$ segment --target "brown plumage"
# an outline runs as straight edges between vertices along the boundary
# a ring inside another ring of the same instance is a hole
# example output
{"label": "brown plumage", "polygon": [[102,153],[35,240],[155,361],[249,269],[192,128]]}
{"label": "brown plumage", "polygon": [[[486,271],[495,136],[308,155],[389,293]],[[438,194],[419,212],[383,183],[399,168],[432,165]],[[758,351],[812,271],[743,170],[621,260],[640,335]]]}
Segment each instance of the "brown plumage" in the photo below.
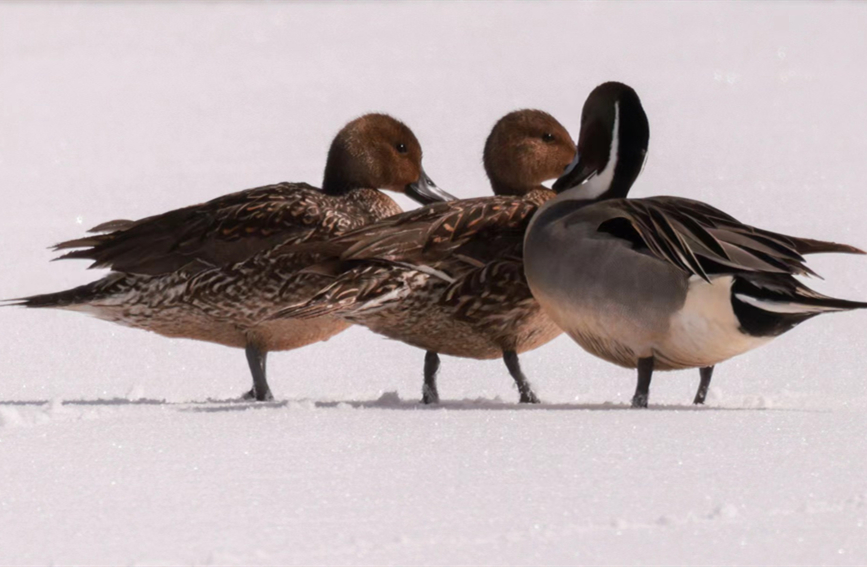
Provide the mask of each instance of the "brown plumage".
{"label": "brown plumage", "polygon": [[[108,224],[110,232],[63,242],[55,246],[55,250],[78,248],[57,259],[93,259],[92,268],[109,268],[115,271],[148,275],[158,275],[179,271],[194,273],[207,269],[240,262],[282,243],[323,239],[396,211],[393,202],[380,199],[380,194],[371,192],[368,203],[359,203],[346,199],[337,199],[305,183],[279,183],[227,195],[205,203],[171,211],[122,225]],[[383,210],[377,214],[371,211],[372,206]],[[98,226],[90,232],[101,232]]]}
{"label": "brown plumage", "polygon": [[427,350],[423,399],[426,403],[438,401],[435,377],[439,364],[438,353],[478,359],[489,359],[502,356],[518,386],[522,402],[538,402],[519,366],[516,354],[539,347],[562,332],[545,316],[532,296],[523,274],[522,247],[524,232],[535,210],[554,194],[540,184],[559,175],[571,161],[576,149],[565,129],[552,116],[537,110],[522,110],[507,115],[496,124],[485,145],[484,164],[496,196],[434,204],[378,222],[323,243],[298,247],[332,258],[316,267],[316,273],[335,280],[308,303],[281,311],[283,317],[319,317],[332,314],[363,325],[376,332]]}
{"label": "brown plumage", "polygon": [[322,277],[301,271],[319,258],[315,254],[286,252],[287,246],[324,240],[400,212],[398,205],[377,188],[404,192],[427,203],[434,187],[421,168],[422,150],[410,128],[385,114],[367,114],[347,124],[336,136],[329,151],[322,191],[304,183],[280,183],[230,194],[211,201],[135,221],[110,221],[92,229],[102,233],[58,244],[56,250],[76,249],[61,257],[93,260],[91,267],[110,268],[114,272],[99,281],[67,291],[22,299],[20,304],[30,307],[55,307],[87,312],[101,318],[168,336],[203,340],[246,349],[254,381],[249,396],[261,400],[272,398],[265,376],[265,359],[268,351],[294,349],[332,336],[348,327],[347,321],[329,316],[306,321],[265,320],[277,307],[309,297],[323,285]]}

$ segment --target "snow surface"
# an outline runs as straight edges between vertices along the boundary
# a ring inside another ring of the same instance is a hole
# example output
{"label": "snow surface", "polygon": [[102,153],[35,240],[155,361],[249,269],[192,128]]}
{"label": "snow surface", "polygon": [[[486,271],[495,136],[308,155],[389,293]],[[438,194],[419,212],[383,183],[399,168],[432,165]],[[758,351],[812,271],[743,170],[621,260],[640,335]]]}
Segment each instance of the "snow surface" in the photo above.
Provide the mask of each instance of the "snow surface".
{"label": "snow surface", "polygon": [[[3,308],[0,319],[0,564],[170,565],[175,564],[866,564],[867,554],[867,388],[864,384],[867,312],[823,316],[758,350],[719,366],[705,409],[690,407],[697,371],[656,374],[648,412],[626,408],[634,386],[633,373],[595,360],[563,337],[521,359],[545,405],[522,408],[503,364],[445,358],[440,378],[441,407],[420,407],[422,352],[357,329],[303,350],[272,355],[269,367],[276,403],[257,405],[236,401],[250,381],[242,353],[210,344],[171,340],[71,313]],[[854,3],[468,4],[67,4],[0,4],[0,191],[2,195],[0,298],[64,289],[98,277],[79,263],[52,263],[46,247],[107,219],[142,217],[235,190],[283,180],[319,182],[329,140],[344,122],[366,111],[388,111],[413,126],[425,149],[425,168],[448,192],[468,196],[488,193],[480,159],[484,138],[499,115],[520,107],[545,108],[577,134],[581,105],[593,86],[615,78],[636,87],[651,118],[651,157],[634,195],[674,194],[705,200],[743,219],[775,230],[866,246],[867,5]],[[819,291],[855,299],[867,299],[867,259],[829,255],[810,262],[828,280],[811,282]]]}

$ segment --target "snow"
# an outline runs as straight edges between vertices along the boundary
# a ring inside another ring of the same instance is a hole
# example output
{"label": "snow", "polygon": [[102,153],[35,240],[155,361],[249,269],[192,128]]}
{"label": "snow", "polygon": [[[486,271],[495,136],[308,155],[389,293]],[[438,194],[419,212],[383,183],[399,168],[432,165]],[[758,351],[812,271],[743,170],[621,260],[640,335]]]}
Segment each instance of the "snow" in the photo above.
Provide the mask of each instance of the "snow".
{"label": "snow", "polygon": [[[867,564],[867,386],[864,381],[865,313],[823,315],[766,346],[718,367],[705,409],[689,406],[699,379],[697,370],[655,375],[648,411],[630,410],[634,374],[592,358],[565,337],[520,358],[544,405],[522,408],[503,364],[443,358],[440,407],[420,407],[422,352],[356,328],[304,350],[271,355],[268,371],[277,402],[260,405],[236,401],[250,381],[242,352],[208,344],[171,340],[70,313],[2,308],[0,352],[0,564],[176,565],[387,564]],[[497,118],[518,107],[548,110],[576,135],[583,99],[596,84],[618,79],[636,88],[651,119],[650,157],[633,195],[677,194],[707,201],[742,219],[774,230],[867,246],[864,187],[867,115],[867,7],[858,3],[627,3],[197,4],[0,4],[0,160],[2,299],[62,289],[96,278],[79,263],[51,263],[47,246],[106,220],[144,216],[276,180],[319,182],[329,140],[346,121],[366,111],[388,111],[410,124],[425,147],[425,169],[447,191],[468,197],[488,193],[480,159],[484,138]],[[821,292],[853,299],[867,298],[867,259],[843,255],[811,258],[811,265],[828,280],[809,282]]]}

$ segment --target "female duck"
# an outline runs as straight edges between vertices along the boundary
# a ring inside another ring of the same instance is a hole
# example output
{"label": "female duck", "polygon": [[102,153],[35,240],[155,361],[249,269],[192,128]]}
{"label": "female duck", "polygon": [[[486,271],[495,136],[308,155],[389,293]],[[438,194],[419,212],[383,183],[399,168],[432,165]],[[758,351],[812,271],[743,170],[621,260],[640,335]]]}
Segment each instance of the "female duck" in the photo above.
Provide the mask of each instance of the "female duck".
{"label": "female duck", "polygon": [[280,183],[230,194],[202,204],[186,207],[136,221],[111,221],[91,230],[102,234],[61,243],[55,249],[81,248],[62,257],[92,259],[92,267],[110,268],[113,272],[97,282],[62,292],[25,298],[19,303],[28,307],[53,307],[85,312],[107,320],[167,336],[202,340],[245,349],[253,380],[253,388],[245,397],[261,400],[273,399],[264,372],[267,352],[293,349],[329,338],[349,326],[344,320],[328,316],[305,321],[275,320],[261,322],[266,311],[278,301],[299,302],[322,287],[313,275],[299,273],[317,258],[310,255],[286,253],[284,247],[302,242],[320,241],[401,212],[396,203],[377,188],[405,193],[422,204],[451,197],[438,189],[422,171],[422,149],[412,131],[400,121],[384,114],[368,114],[348,123],[335,137],[329,152],[321,191],[305,183]]}
{"label": "female duck", "polygon": [[[803,254],[826,252],[864,253],[850,246],[787,236],[748,226],[704,203],[673,197],[624,199],[644,162],[649,136],[648,122],[637,94],[621,83],[606,83],[593,90],[583,108],[577,158],[554,186],[559,195],[544,206],[530,223],[525,242],[525,267],[529,285],[545,312],[587,351],[610,362],[638,370],[638,383],[632,406],[646,408],[652,371],[699,367],[704,369],[761,345],[820,313],[867,307],[867,303],[835,299],[812,291],[792,276],[814,274],[805,264]],[[706,391],[709,374],[703,375],[702,386]]]}
{"label": "female duck", "polygon": [[538,110],[520,110],[503,117],[494,127],[484,147],[484,165],[496,196],[439,203],[378,222],[311,248],[329,255],[336,260],[317,269],[334,277],[334,282],[307,304],[282,311],[282,317],[320,317],[328,313],[365,326],[376,332],[426,350],[424,373],[423,402],[428,403],[439,401],[435,377],[440,363],[438,353],[483,360],[502,357],[519,390],[521,402],[538,402],[518,363],[518,354],[545,344],[562,332],[544,315],[531,294],[523,274],[522,243],[524,230],[536,209],[555,194],[540,184],[558,176],[572,159],[576,149],[567,131],[551,116]]}

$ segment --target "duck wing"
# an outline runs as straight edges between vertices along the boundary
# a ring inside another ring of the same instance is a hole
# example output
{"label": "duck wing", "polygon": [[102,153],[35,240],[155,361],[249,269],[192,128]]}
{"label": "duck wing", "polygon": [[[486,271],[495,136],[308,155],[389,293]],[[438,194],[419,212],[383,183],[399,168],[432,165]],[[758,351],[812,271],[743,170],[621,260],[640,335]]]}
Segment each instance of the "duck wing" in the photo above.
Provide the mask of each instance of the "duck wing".
{"label": "duck wing", "polygon": [[448,260],[454,260],[480,266],[504,254],[519,254],[524,232],[531,216],[538,207],[535,203],[516,197],[496,196],[437,203],[381,220],[322,243],[312,243],[286,249],[291,251],[302,249],[319,252],[344,261],[375,260],[402,263],[436,263]]}
{"label": "duck wing", "polygon": [[384,219],[323,242],[310,242],[284,248],[293,253],[312,253],[325,260],[305,270],[330,276],[334,281],[307,303],[286,308],[277,317],[317,317],[327,313],[357,314],[378,309],[389,302],[397,301],[409,294],[419,273],[444,281],[448,286],[441,300],[447,303],[461,301],[493,276],[508,271],[502,266],[517,265],[522,278],[522,246],[524,232],[538,205],[519,197],[495,196],[433,204]]}
{"label": "duck wing", "polygon": [[194,273],[210,268],[240,262],[260,252],[284,243],[303,242],[312,239],[328,237],[363,224],[347,211],[340,210],[333,199],[314,187],[304,183],[278,183],[226,195],[205,203],[178,209],[136,221],[124,220],[111,221],[95,227],[90,232],[102,233],[56,244],[54,250],[76,249],[57,259],[88,259],[93,261],[90,268],[109,268],[116,271],[148,275],[156,275],[182,270]]}
{"label": "duck wing", "polygon": [[753,227],[747,226],[728,214],[705,203],[689,199],[673,197],[658,197],[650,199],[664,205],[677,207],[678,202],[699,214],[718,226],[726,226],[738,231],[746,230],[752,234],[758,235],[781,243],[803,255],[822,253],[835,253],[866,254],[863,250],[850,245],[801,237],[796,237]]}
{"label": "duck wing", "polygon": [[711,275],[738,274],[778,274],[819,276],[805,264],[803,254],[829,252],[864,253],[855,247],[779,234],[743,224],[727,214],[701,202],[676,197],[658,197],[642,199],[624,199],[607,202],[603,205],[612,208],[612,215],[598,226],[598,231],[606,232],[631,242],[634,248],[642,250],[691,274],[709,281]]}

